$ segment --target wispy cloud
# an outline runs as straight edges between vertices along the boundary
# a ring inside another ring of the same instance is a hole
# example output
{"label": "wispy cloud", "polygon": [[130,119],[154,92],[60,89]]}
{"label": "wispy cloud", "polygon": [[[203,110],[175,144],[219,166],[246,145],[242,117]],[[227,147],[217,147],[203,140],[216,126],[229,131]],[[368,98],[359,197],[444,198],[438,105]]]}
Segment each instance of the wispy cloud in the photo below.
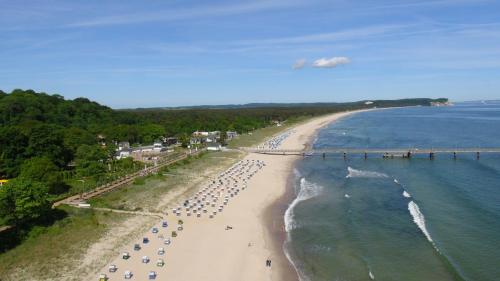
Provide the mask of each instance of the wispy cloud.
{"label": "wispy cloud", "polygon": [[410,25],[404,24],[393,24],[389,25],[379,25],[356,28],[324,33],[310,34],[306,35],[283,37],[265,39],[247,40],[242,40],[235,43],[245,45],[262,45],[285,44],[295,44],[314,43],[338,41],[346,40],[365,39],[373,37],[396,32],[400,32],[410,27]]}
{"label": "wispy cloud", "polygon": [[307,60],[305,59],[301,59],[297,60],[292,66],[292,69],[297,70],[304,68],[306,66]]}
{"label": "wispy cloud", "polygon": [[112,25],[120,25],[164,21],[177,21],[211,17],[228,16],[270,10],[299,6],[305,3],[303,0],[274,0],[266,1],[261,0],[257,1],[253,1],[236,4],[213,6],[215,5],[206,6],[202,6],[186,9],[174,9],[151,12],[128,14],[123,14],[98,18],[90,20],[77,22],[67,25],[70,27],[90,27]]}
{"label": "wispy cloud", "polygon": [[476,5],[482,3],[491,2],[491,0],[434,0],[432,1],[398,1],[394,3],[382,5],[378,5],[374,8],[379,9],[405,8],[419,8],[430,7],[430,8],[438,6],[446,6],[467,5],[471,4]]}

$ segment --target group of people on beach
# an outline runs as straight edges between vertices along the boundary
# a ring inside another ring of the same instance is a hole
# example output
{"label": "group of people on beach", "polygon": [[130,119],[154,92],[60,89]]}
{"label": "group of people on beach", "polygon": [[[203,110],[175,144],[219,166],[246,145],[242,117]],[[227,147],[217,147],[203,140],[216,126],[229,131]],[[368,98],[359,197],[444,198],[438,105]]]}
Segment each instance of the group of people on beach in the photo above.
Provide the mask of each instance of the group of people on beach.
{"label": "group of people on beach", "polygon": [[279,147],[285,139],[287,139],[291,134],[295,132],[294,130],[288,130],[266,141],[261,145],[258,146],[259,149],[271,150],[278,149]]}
{"label": "group of people on beach", "polygon": [[[172,214],[178,217],[178,223],[175,229],[170,229],[171,226],[164,220],[160,226],[154,226],[151,233],[159,239],[143,239],[143,243],[136,244],[133,248],[134,253],[145,247],[151,247],[156,244],[160,247],[158,251],[159,258],[165,254],[164,246],[168,246],[174,237],[172,230],[177,233],[182,231],[185,226],[184,220],[188,220],[188,217],[200,218],[205,215],[212,219],[219,213],[223,211],[224,207],[228,204],[230,200],[248,187],[247,183],[252,177],[266,165],[262,160],[246,160],[238,162],[228,169],[209,181],[208,183],[192,196],[185,200],[175,208],[172,209]],[[128,260],[132,256],[127,252],[123,252],[127,254],[122,256],[125,264],[132,262],[132,260],[140,260],[143,264],[146,259],[149,264],[149,258],[135,259]],[[163,259],[158,259],[157,264],[157,269],[163,267]],[[131,271],[126,270],[124,276],[132,276]],[[156,279],[157,274],[152,267],[150,273],[154,273],[154,279]],[[227,225],[225,230],[232,230],[233,226]],[[112,265],[115,270],[108,272],[113,273],[119,269],[114,265]],[[108,276],[106,280],[112,280]],[[180,220],[181,216],[183,220]]]}

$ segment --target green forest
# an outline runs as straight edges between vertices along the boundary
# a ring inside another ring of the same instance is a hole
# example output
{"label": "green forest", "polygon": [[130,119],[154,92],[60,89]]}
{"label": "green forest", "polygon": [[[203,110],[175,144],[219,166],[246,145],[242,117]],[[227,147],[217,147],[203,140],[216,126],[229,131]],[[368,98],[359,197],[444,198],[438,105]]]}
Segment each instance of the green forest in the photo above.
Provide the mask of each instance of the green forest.
{"label": "green forest", "polygon": [[0,179],[10,179],[9,183],[0,188],[0,225],[5,224],[20,226],[27,225],[44,217],[49,212],[52,201],[67,193],[71,183],[81,178],[91,178],[96,181],[102,176],[109,176],[111,163],[114,171],[129,172],[135,167],[131,159],[114,160],[115,142],[128,140],[132,145],[149,144],[160,137],[175,136],[184,141],[189,139],[189,135],[196,130],[213,131],[235,131],[243,133],[270,125],[275,120],[282,121],[300,117],[314,116],[341,111],[372,107],[387,107],[421,105],[429,105],[433,102],[445,102],[447,99],[425,99],[379,100],[367,105],[364,101],[349,103],[284,104],[271,104],[221,108],[201,107],[187,108],[115,110],[84,98],[66,99],[62,96],[17,89],[10,93],[0,92]]}

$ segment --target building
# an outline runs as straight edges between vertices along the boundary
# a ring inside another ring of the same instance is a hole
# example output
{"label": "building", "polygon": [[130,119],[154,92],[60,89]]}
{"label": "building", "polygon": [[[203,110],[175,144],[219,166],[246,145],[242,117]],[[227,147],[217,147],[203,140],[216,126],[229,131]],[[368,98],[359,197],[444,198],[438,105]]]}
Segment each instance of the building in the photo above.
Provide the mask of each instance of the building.
{"label": "building", "polygon": [[176,145],[178,143],[178,139],[174,137],[168,137],[170,138],[165,138],[163,142],[164,145],[167,146]]}
{"label": "building", "polygon": [[238,135],[239,134],[235,131],[228,131],[226,132],[227,140],[231,140],[237,137]]}
{"label": "building", "polygon": [[116,151],[115,156],[117,160],[129,157],[132,157],[137,160],[141,161],[144,156],[156,155],[161,153],[167,151],[167,148],[163,146],[163,141],[155,141],[153,145],[146,146],[142,146],[130,148],[129,142],[120,142]]}
{"label": "building", "polygon": [[194,131],[192,135],[190,140],[190,144],[193,145],[218,142],[220,139],[220,131],[214,131],[210,132],[202,131]]}
{"label": "building", "polygon": [[130,143],[127,141],[123,141],[125,142],[119,142],[117,146],[118,151],[119,150],[123,150],[131,148],[130,147]]}
{"label": "building", "polygon": [[115,158],[118,160],[126,158],[131,157],[132,149],[128,148],[128,149],[117,150],[115,154]]}
{"label": "building", "polygon": [[220,151],[222,149],[222,145],[220,143],[212,142],[207,145],[207,150],[210,151]]}
{"label": "building", "polygon": [[192,136],[195,137],[205,137],[209,135],[209,132],[203,131],[197,131],[193,132]]}
{"label": "building", "polygon": [[160,152],[166,150],[164,146],[163,147],[163,142],[161,141],[155,141],[153,145],[153,151],[156,152]]}
{"label": "building", "polygon": [[211,132],[206,136],[205,141],[205,142],[210,143],[214,143],[219,141],[220,139],[220,132],[218,131],[213,131],[215,132]]}

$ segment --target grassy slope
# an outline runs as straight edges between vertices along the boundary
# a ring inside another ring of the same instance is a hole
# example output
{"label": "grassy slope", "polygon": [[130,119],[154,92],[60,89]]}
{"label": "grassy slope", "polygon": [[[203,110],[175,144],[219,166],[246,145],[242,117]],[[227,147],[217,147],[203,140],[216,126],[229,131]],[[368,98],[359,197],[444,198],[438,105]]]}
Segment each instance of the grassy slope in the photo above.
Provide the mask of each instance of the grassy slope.
{"label": "grassy slope", "polygon": [[137,180],[132,184],[91,200],[91,206],[136,211],[163,212],[165,206],[162,202],[163,197],[171,191],[175,191],[176,187],[182,186],[187,188],[182,193],[188,192],[215,172],[224,170],[243,156],[243,154],[235,151],[228,151],[215,153],[211,152],[202,154],[199,158],[193,158],[180,164],[172,165],[165,169],[158,175],[148,177],[144,179]]}
{"label": "grassy slope", "polygon": [[30,237],[25,240],[22,244],[0,256],[0,280],[4,281],[11,280],[27,280],[31,274],[35,274],[41,279],[49,280],[55,278],[61,277],[64,273],[63,269],[71,266],[71,262],[79,258],[85,253],[84,249],[103,235],[111,224],[115,224],[126,218],[128,215],[118,214],[110,214],[106,212],[95,212],[91,210],[78,209],[67,207],[62,207],[70,215],[49,227],[41,227],[33,229],[30,233]]}
{"label": "grassy slope", "polygon": [[290,120],[286,122],[280,127],[275,126],[271,126],[260,129],[254,131],[250,134],[246,134],[239,137],[231,141],[228,145],[229,148],[248,147],[261,143],[272,136],[292,127],[293,126],[301,122],[305,121],[309,119],[308,117],[300,117],[302,118],[297,118]]}

